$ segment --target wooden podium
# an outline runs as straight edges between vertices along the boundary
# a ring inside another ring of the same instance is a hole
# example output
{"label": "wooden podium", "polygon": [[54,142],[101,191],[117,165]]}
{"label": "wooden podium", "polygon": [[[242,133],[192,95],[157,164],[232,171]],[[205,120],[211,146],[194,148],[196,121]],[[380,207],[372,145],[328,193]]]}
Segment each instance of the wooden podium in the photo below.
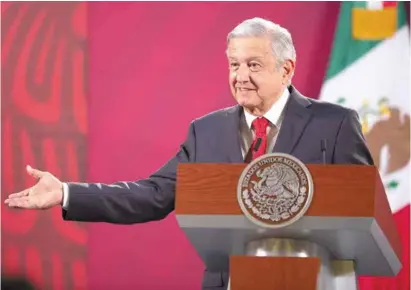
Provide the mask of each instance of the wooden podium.
{"label": "wooden podium", "polygon": [[296,222],[284,228],[274,229],[260,227],[248,220],[241,210],[237,200],[237,186],[239,177],[247,164],[181,164],[178,169],[176,191],[176,215],[179,224],[203,260],[209,272],[229,272],[230,280],[229,290],[266,290],[357,289],[357,275],[378,276],[394,276],[401,270],[401,249],[400,240],[378,170],[373,166],[345,165],[307,165],[314,183],[314,192],[311,204],[304,216]]}

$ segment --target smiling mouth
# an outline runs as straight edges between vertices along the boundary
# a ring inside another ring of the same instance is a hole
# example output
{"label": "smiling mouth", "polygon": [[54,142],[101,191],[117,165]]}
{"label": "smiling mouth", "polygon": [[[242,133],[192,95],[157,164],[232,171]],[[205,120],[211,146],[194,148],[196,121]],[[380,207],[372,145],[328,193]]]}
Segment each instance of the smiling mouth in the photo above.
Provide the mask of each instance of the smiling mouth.
{"label": "smiling mouth", "polygon": [[237,90],[242,91],[250,91],[255,89],[243,88],[237,88]]}

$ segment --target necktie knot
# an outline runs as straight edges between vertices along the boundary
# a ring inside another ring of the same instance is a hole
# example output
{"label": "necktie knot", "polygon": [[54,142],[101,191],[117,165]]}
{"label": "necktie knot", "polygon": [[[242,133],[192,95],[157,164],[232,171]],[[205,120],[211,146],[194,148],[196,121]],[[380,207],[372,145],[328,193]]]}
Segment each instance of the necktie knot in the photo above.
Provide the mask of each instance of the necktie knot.
{"label": "necktie knot", "polygon": [[255,132],[257,136],[262,136],[266,135],[267,125],[268,127],[269,121],[264,117],[259,117],[254,120],[252,124],[254,128]]}

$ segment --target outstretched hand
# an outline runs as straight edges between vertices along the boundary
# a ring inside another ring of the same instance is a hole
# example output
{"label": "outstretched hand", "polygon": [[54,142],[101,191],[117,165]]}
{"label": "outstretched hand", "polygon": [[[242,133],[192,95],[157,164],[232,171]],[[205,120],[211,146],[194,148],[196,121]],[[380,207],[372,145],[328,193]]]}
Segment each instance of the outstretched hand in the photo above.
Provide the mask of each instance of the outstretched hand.
{"label": "outstretched hand", "polygon": [[5,199],[5,204],[9,206],[9,207],[27,209],[47,209],[57,205],[61,205],[63,197],[63,186],[62,182],[53,175],[51,173],[38,170],[28,166],[26,168],[28,174],[37,179],[39,181],[33,186],[17,193],[10,194],[6,200]]}

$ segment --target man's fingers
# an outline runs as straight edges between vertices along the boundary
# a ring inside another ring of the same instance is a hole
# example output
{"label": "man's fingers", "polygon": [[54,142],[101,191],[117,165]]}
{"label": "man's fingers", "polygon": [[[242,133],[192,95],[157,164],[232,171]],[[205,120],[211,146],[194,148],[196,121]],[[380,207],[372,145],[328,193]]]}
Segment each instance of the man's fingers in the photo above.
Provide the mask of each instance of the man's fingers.
{"label": "man's fingers", "polygon": [[15,193],[9,195],[8,198],[9,199],[17,198],[21,197],[28,196],[30,192],[31,189],[32,191],[32,188],[27,188],[29,189],[26,189],[22,191]]}
{"label": "man's fingers", "polygon": [[26,169],[29,174],[30,175],[36,178],[40,178],[44,176],[47,173],[42,171],[41,171],[37,169],[32,168],[30,165],[27,165]]}
{"label": "man's fingers", "polygon": [[27,209],[31,209],[35,207],[34,205],[33,198],[29,196],[26,196],[18,198],[10,199],[9,199],[7,203],[9,207]]}

